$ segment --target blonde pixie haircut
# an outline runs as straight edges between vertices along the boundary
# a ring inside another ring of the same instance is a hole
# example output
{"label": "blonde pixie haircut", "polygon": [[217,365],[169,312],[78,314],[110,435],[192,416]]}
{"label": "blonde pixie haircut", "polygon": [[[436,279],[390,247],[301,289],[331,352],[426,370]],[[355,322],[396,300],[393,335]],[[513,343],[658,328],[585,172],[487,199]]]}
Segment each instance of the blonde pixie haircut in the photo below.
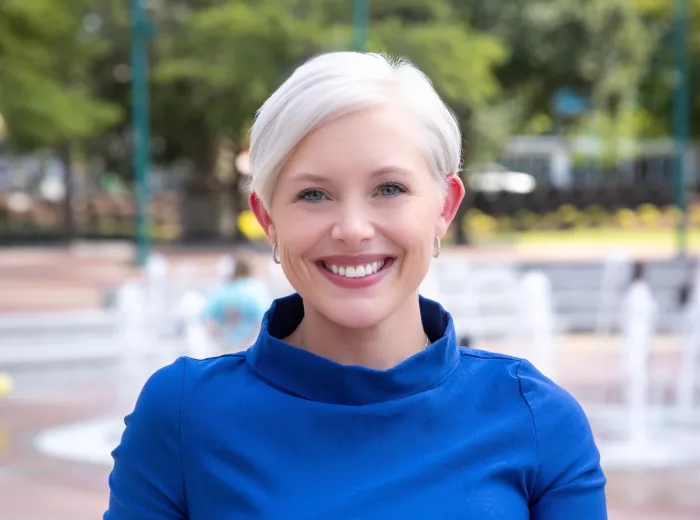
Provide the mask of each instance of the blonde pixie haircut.
{"label": "blonde pixie haircut", "polygon": [[431,173],[444,189],[446,175],[459,172],[461,159],[461,135],[457,120],[435,91],[426,75],[405,59],[395,60],[381,54],[350,52],[336,52],[320,55],[302,64],[266,101],[258,111],[250,135],[250,167],[251,175],[250,190],[258,195],[267,208],[271,202],[277,177],[291,153],[305,136],[326,123],[352,113],[390,103],[400,103],[416,117],[423,130],[422,144]]}

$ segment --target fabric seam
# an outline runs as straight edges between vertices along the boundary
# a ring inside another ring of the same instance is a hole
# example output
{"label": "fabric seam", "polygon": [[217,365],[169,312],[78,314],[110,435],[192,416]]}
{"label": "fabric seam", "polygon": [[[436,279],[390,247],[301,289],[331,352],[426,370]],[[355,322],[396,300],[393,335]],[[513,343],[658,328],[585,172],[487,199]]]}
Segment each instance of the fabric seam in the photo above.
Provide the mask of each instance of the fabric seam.
{"label": "fabric seam", "polygon": [[179,448],[182,479],[182,486],[184,498],[184,503],[185,511],[187,511],[188,507],[187,503],[188,499],[187,489],[185,476],[184,461],[182,442],[182,428],[185,390],[187,362],[185,358],[181,359],[182,369],[181,392],[178,425],[178,442]]}
{"label": "fabric seam", "polygon": [[539,454],[539,437],[537,431],[535,416],[533,409],[526,396],[523,387],[523,382],[520,373],[523,363],[522,359],[518,364],[516,374],[518,378],[519,388],[520,394],[528,409],[531,417],[535,440],[536,456],[536,466],[532,489],[530,492],[533,493],[536,486],[536,484],[540,467]]}

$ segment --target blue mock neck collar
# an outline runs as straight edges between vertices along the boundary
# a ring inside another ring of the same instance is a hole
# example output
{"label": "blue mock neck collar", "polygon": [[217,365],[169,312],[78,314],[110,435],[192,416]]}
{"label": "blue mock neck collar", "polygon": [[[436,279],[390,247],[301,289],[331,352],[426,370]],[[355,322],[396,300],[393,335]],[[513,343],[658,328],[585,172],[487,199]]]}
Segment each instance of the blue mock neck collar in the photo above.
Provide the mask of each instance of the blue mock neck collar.
{"label": "blue mock neck collar", "polygon": [[384,402],[399,399],[428,390],[441,383],[457,366],[459,359],[459,350],[451,316],[436,302],[420,297],[420,308],[424,330],[433,344],[389,370],[375,370],[364,367],[343,365],[285,343],[281,339],[289,336],[299,325],[304,315],[302,300],[298,293],[275,301],[264,317],[259,338],[247,353],[248,362],[253,370],[266,381],[286,392],[308,400],[344,405],[360,405]]}

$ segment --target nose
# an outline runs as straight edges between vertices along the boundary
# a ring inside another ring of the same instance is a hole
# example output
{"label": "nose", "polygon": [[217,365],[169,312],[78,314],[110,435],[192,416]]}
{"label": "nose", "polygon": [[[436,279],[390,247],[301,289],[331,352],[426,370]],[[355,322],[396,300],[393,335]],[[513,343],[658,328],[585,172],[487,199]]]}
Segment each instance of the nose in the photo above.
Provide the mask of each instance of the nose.
{"label": "nose", "polygon": [[348,201],[339,205],[332,230],[331,236],[335,240],[341,241],[350,246],[358,246],[374,237],[374,227],[371,220],[371,215],[368,208],[364,205],[358,202],[352,202]]}

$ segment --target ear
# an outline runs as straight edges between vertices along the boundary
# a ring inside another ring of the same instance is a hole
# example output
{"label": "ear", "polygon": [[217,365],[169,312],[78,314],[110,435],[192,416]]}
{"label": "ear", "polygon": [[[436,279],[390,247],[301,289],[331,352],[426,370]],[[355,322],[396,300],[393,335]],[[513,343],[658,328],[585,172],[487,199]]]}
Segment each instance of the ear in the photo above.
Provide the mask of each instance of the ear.
{"label": "ear", "polygon": [[436,235],[443,237],[446,233],[456,214],[459,207],[465,196],[465,187],[460,177],[456,174],[449,174],[446,179],[446,186],[447,190],[442,210],[436,231]]}
{"label": "ear", "polygon": [[265,207],[263,202],[257,194],[252,191],[249,195],[248,200],[249,206],[255,217],[267,236],[268,240],[271,244],[277,243],[276,230],[268,211]]}

